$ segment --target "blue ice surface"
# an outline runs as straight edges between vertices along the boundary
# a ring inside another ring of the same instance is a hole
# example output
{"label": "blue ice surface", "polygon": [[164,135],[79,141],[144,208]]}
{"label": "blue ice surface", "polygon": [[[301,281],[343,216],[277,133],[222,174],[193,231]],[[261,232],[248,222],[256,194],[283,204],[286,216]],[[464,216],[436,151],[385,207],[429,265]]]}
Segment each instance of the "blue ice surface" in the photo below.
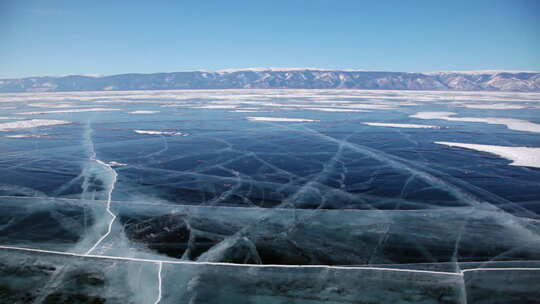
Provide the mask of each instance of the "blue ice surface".
{"label": "blue ice surface", "polygon": [[[1,123],[32,119],[65,120],[70,124],[0,131],[0,278],[6,301],[71,301],[89,299],[118,303],[127,298],[134,303],[218,302],[253,303],[419,303],[459,303],[488,301],[495,292],[508,301],[539,298],[532,282],[538,279],[540,254],[540,168],[509,165],[511,161],[493,154],[434,144],[438,141],[520,147],[540,147],[539,133],[511,130],[504,125],[411,118],[418,112],[454,112],[456,117],[486,117],[509,118],[540,123],[540,110],[529,95],[489,95],[480,100],[461,92],[463,103],[505,103],[523,105],[524,109],[488,110],[462,107],[444,93],[426,102],[421,92],[368,93],[360,91],[317,91],[306,98],[301,91],[167,92],[129,92],[121,94],[148,96],[136,103],[125,102],[126,97],[98,94],[60,93],[52,96],[36,94],[2,96]],[[79,108],[111,108],[115,111],[68,113],[20,114],[26,112],[63,110],[30,106],[37,101],[53,105],[68,102]],[[354,112],[322,112],[305,108],[347,108],[347,104],[384,104],[393,108]],[[363,122],[436,125],[441,128],[416,129],[370,126]],[[249,117],[303,118],[313,122],[250,121]],[[222,109],[198,107],[231,104],[237,108]],[[41,289],[31,288],[35,281],[51,282]],[[407,105],[391,97],[409,96]],[[160,111],[152,114],[130,114],[134,111]],[[32,135],[14,139],[4,135]],[[185,95],[194,96],[190,99],[174,98]]]}
{"label": "blue ice surface", "polygon": [[[298,208],[409,209],[464,205],[462,201],[446,189],[443,183],[448,183],[485,201],[496,205],[515,204],[536,213],[540,211],[534,202],[540,199],[540,170],[526,167],[508,166],[510,161],[488,153],[436,145],[434,141],[443,141],[507,146],[538,146],[538,133],[509,130],[504,125],[417,119],[408,117],[420,111],[452,111],[459,117],[504,117],[539,122],[540,109],[500,110],[484,110],[455,107],[442,103],[423,103],[416,106],[399,106],[395,109],[366,112],[322,112],[295,108],[257,107],[267,112],[235,113],[228,109],[198,109],[187,107],[165,107],[160,103],[96,103],[74,100],[78,106],[115,108],[121,111],[48,114],[21,116],[27,118],[69,120],[72,124],[38,128],[30,132],[50,134],[42,138],[0,138],[3,156],[0,162],[0,183],[34,189],[49,196],[77,198],[80,193],[80,181],[71,181],[80,174],[81,166],[89,157],[85,147],[89,142],[94,146],[97,158],[105,162],[118,162],[126,165],[115,168],[118,178],[113,196],[113,200],[152,200],[178,204],[204,204],[210,202],[214,205],[276,207],[311,180],[325,189],[337,189],[341,194],[327,199],[328,191],[308,192],[296,196],[293,205]],[[412,129],[369,126],[361,122],[430,124],[444,127],[440,129]],[[314,119],[318,122],[259,122],[246,120],[250,116],[286,117]],[[186,133],[187,136],[137,134],[133,130],[148,130]],[[434,176],[444,182],[435,185],[412,172],[411,168]],[[16,113],[33,111],[37,109],[17,102]],[[128,114],[136,110],[161,111],[155,114]],[[196,106],[213,104],[213,99],[191,102]],[[391,202],[396,197],[407,202]],[[30,133],[26,131],[12,131],[7,133]],[[84,133],[91,133],[85,140]]]}

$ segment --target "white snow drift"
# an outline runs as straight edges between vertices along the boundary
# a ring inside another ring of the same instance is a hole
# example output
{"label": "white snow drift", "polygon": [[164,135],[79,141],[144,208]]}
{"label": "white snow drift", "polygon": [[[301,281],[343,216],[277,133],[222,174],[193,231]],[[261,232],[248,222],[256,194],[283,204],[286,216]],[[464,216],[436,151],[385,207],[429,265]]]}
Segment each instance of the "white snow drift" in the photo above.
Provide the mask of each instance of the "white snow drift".
{"label": "white snow drift", "polygon": [[187,134],[185,133],[169,131],[165,131],[147,130],[134,130],[134,132],[138,134],[155,135],[160,135],[179,136],[187,136]]}
{"label": "white snow drift", "polygon": [[248,120],[253,121],[259,121],[278,122],[315,122],[319,120],[306,119],[300,118],[289,118],[269,117],[247,117]]}
{"label": "white snow drift", "polygon": [[113,111],[117,111],[121,109],[109,108],[83,108],[81,109],[72,109],[58,110],[46,111],[30,112],[26,112],[18,113],[16,114],[23,115],[34,115],[49,114],[68,113],[89,112],[96,112]]}
{"label": "white snow drift", "polygon": [[14,122],[0,123],[0,131],[7,131],[19,129],[24,129],[45,126],[50,126],[55,125],[68,124],[72,122],[61,120],[54,120],[34,119],[31,120],[23,120]]}
{"label": "white snow drift", "polygon": [[450,121],[467,122],[477,122],[491,124],[498,124],[505,125],[509,129],[520,131],[523,131],[540,133],[540,124],[533,123],[528,121],[510,118],[506,118],[488,117],[484,118],[478,117],[453,117],[457,113],[449,112],[419,112],[414,115],[409,116],[413,118],[424,119],[437,119]]}
{"label": "white snow drift", "polygon": [[440,142],[435,142],[436,144],[445,145],[452,147],[457,147],[469,149],[479,151],[486,152],[497,155],[501,157],[513,161],[510,165],[517,166],[523,166],[540,168],[540,148],[530,147],[518,147],[500,146],[490,145],[472,144],[462,143],[448,142],[438,141]]}
{"label": "white snow drift", "polygon": [[161,112],[159,111],[143,110],[138,110],[129,112],[127,113],[131,114],[155,114]]}
{"label": "white snow drift", "polygon": [[362,123],[368,125],[372,126],[385,127],[404,128],[428,128],[437,129],[441,128],[439,126],[431,125],[411,124],[382,123],[372,122],[364,122]]}

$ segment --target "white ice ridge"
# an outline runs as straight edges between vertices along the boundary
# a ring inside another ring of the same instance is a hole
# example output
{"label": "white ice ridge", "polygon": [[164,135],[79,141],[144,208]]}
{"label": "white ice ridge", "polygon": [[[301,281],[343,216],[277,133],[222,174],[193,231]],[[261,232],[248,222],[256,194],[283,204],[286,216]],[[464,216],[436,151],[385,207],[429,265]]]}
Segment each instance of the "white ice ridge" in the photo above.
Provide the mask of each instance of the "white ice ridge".
{"label": "white ice ridge", "polygon": [[81,109],[72,109],[58,110],[46,111],[30,112],[26,112],[18,113],[16,114],[23,115],[35,115],[48,114],[67,113],[88,112],[96,112],[113,111],[117,111],[121,109],[109,108],[83,108]]}
{"label": "white ice ridge", "polygon": [[279,122],[315,122],[320,120],[307,119],[299,118],[289,118],[269,117],[247,117],[248,120],[253,121],[260,121]]}
{"label": "white ice ridge", "polygon": [[441,142],[435,142],[436,144],[445,145],[452,147],[457,147],[490,153],[512,161],[511,165],[516,166],[520,166],[533,167],[540,168],[540,148],[526,147],[519,147],[499,146],[489,145],[473,144],[449,142]]}
{"label": "white ice ridge", "polygon": [[405,124],[387,123],[367,122],[363,122],[363,124],[372,126],[385,127],[405,128],[425,128],[440,129],[440,127],[439,126],[431,125],[409,124]]}
{"label": "white ice ridge", "polygon": [[419,112],[409,117],[421,119],[437,119],[450,121],[469,122],[477,122],[491,124],[498,124],[505,125],[509,129],[520,131],[523,131],[540,133],[540,124],[538,124],[523,120],[508,118],[486,117],[487,118],[473,117],[453,117],[457,113],[449,112]]}
{"label": "white ice ridge", "polygon": [[61,120],[54,120],[36,119],[32,119],[30,120],[25,120],[13,122],[4,123],[0,123],[0,131],[7,131],[19,129],[34,128],[34,127],[49,126],[55,125],[68,124],[72,122]]}
{"label": "white ice ridge", "polygon": [[[454,276],[463,276],[464,272],[485,271],[540,271],[540,268],[520,267],[496,268],[470,268],[453,272],[421,270],[402,268],[391,268],[367,266],[342,266],[320,265],[292,265],[286,264],[282,265],[270,264],[240,264],[220,262],[204,262],[181,260],[162,260],[128,257],[101,255],[79,254],[75,253],[49,250],[37,249],[22,247],[0,245],[0,249],[9,250],[53,254],[76,257],[126,261],[140,262],[145,263],[164,264],[203,265],[220,266],[241,267],[264,268],[316,268],[329,269],[352,270],[372,270],[394,272],[400,272],[419,273]],[[162,266],[157,270],[160,275],[157,282],[161,283],[161,278]],[[161,295],[160,288],[158,291],[158,296]],[[157,300],[161,300],[160,296]]]}
{"label": "white ice ridge", "polygon": [[142,110],[138,110],[129,112],[127,113],[131,114],[155,114],[161,112],[159,111]]}
{"label": "white ice ridge", "polygon": [[134,130],[134,132],[138,134],[156,135],[160,135],[179,136],[187,136],[188,134],[180,132],[166,131],[147,130]]}

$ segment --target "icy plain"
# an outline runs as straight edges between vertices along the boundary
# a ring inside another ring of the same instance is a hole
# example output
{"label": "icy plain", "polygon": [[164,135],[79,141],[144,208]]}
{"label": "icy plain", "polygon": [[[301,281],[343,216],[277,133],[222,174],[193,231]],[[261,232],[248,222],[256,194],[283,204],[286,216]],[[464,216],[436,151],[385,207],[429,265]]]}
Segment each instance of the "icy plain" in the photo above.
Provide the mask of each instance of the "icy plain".
{"label": "icy plain", "polygon": [[540,282],[540,134],[540,94],[528,93],[325,90],[187,90],[0,94],[0,303],[459,303],[535,303],[540,297],[536,282]]}

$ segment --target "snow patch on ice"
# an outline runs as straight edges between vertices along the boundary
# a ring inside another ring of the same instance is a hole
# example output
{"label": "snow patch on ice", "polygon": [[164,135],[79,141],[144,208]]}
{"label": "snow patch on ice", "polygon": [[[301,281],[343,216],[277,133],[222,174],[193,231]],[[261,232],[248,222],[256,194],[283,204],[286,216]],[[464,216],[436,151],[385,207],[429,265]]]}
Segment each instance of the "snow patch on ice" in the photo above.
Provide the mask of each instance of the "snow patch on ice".
{"label": "snow patch on ice", "polygon": [[431,125],[411,124],[406,124],[386,123],[368,122],[364,122],[362,123],[368,125],[372,126],[385,127],[405,128],[425,128],[440,129],[440,127],[439,126]]}
{"label": "snow patch on ice", "polygon": [[48,111],[30,112],[26,112],[18,113],[16,114],[23,115],[36,115],[47,114],[66,113],[87,112],[96,112],[113,111],[117,111],[121,109],[109,108],[85,108],[83,109],[74,109],[58,110]]}
{"label": "snow patch on ice", "polygon": [[62,103],[58,104],[50,103],[29,103],[31,104],[27,104],[27,106],[45,108],[69,108],[74,107],[74,105],[69,103]]}
{"label": "snow patch on ice", "polygon": [[43,135],[27,134],[13,134],[9,135],[5,135],[4,137],[9,138],[39,138],[43,137]]}
{"label": "snow patch on ice", "polygon": [[467,108],[480,109],[492,109],[496,110],[501,109],[523,109],[528,107],[521,105],[515,105],[502,103],[498,103],[496,104],[463,104],[462,106]]}
{"label": "snow patch on ice", "polygon": [[4,123],[0,123],[0,131],[7,131],[11,130],[31,128],[45,126],[59,125],[64,124],[68,124],[72,122],[61,120],[51,120],[37,119],[33,119],[31,120],[27,120],[12,122]]}
{"label": "snow patch on ice", "polygon": [[523,166],[540,168],[540,148],[528,147],[520,147],[498,146],[491,145],[471,144],[464,143],[446,142],[438,141],[440,142],[435,142],[436,144],[445,145],[452,147],[457,147],[480,151],[489,153],[494,154],[512,161],[510,165],[517,166]]}
{"label": "snow patch on ice", "polygon": [[193,107],[191,108],[200,109],[233,109],[238,107],[238,105],[205,105],[207,106]]}
{"label": "snow patch on ice", "polygon": [[374,109],[383,110],[396,109],[396,107],[395,106],[391,106],[387,104],[348,104],[342,106],[346,108],[363,109]]}
{"label": "snow patch on ice", "polygon": [[311,107],[307,108],[304,109],[308,110],[318,111],[329,112],[371,112],[367,110],[353,109],[334,108],[333,108]]}
{"label": "snow patch on ice", "polygon": [[279,122],[315,122],[319,120],[306,119],[300,118],[289,118],[269,117],[247,117],[248,120],[253,121],[260,121]]}
{"label": "snow patch on ice", "polygon": [[131,114],[153,114],[160,113],[160,111],[141,110],[138,110],[129,112],[127,113]]}
{"label": "snow patch on ice", "polygon": [[228,112],[244,113],[253,113],[264,112],[268,112],[268,111],[252,110],[232,110],[234,111],[230,111]]}
{"label": "snow patch on ice", "polygon": [[414,115],[409,116],[413,118],[424,119],[438,119],[450,121],[469,122],[477,122],[491,124],[498,124],[505,125],[509,129],[520,131],[523,131],[540,133],[540,124],[533,123],[528,121],[510,118],[506,118],[488,117],[484,118],[476,117],[453,117],[457,113],[449,112],[419,112]]}
{"label": "snow patch on ice", "polygon": [[188,134],[180,132],[165,131],[147,130],[134,130],[134,132],[138,134],[155,135],[160,135],[179,136],[187,136]]}

